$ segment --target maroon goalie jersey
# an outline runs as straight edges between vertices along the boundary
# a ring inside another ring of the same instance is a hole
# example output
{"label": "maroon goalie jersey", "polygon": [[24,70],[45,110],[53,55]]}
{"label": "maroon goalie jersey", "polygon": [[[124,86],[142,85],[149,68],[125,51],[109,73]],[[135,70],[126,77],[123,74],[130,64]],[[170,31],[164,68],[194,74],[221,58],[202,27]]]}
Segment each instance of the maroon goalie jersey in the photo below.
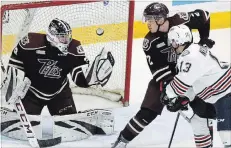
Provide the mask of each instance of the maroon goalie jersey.
{"label": "maroon goalie jersey", "polygon": [[31,81],[31,86],[29,90],[36,96],[41,99],[47,100],[51,99],[59,93],[66,87],[69,87],[69,84],[67,76],[70,73],[74,82],[78,85],[83,87],[87,86],[86,80],[83,74],[81,66],[89,63],[86,57],[83,49],[79,41],[73,39],[70,44],[68,50],[67,54],[64,54],[56,48],[50,45],[50,44],[46,39],[46,34],[30,33],[29,32],[28,36],[24,37],[18,44],[14,49],[10,58],[9,62],[9,66],[13,67],[20,70],[24,71],[26,77],[28,77]]}

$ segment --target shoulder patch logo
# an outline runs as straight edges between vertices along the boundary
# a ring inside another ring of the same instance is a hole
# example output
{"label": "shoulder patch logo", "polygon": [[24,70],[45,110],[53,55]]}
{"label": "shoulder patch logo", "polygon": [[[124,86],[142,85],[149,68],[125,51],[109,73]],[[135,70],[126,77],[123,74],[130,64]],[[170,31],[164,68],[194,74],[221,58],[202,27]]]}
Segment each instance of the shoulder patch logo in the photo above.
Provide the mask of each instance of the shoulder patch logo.
{"label": "shoulder patch logo", "polygon": [[200,54],[201,52],[205,57],[207,55],[208,51],[208,47],[206,46],[201,46],[199,52],[200,50]]}
{"label": "shoulder patch logo", "polygon": [[185,21],[189,20],[189,16],[188,13],[184,12],[180,12],[178,13],[177,13],[181,19],[185,20]]}
{"label": "shoulder patch logo", "polygon": [[149,40],[145,38],[144,37],[143,44],[143,49],[147,49],[149,46]]}
{"label": "shoulder patch logo", "polygon": [[21,41],[22,45],[24,45],[24,46],[29,43],[29,39],[27,34],[26,36],[23,37]]}
{"label": "shoulder patch logo", "polygon": [[77,50],[77,53],[80,54],[84,54],[84,51],[82,46],[80,44],[77,48],[76,46]]}
{"label": "shoulder patch logo", "polygon": [[16,56],[18,53],[18,48],[16,46],[13,51]]}
{"label": "shoulder patch logo", "polygon": [[187,50],[184,50],[181,55],[183,57],[191,53]]}

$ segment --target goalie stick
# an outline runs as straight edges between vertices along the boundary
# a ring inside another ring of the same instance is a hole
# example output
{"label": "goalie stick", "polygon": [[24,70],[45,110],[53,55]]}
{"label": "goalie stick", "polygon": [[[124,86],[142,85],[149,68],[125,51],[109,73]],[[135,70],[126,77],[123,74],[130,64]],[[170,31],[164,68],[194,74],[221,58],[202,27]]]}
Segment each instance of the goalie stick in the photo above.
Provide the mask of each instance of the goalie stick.
{"label": "goalie stick", "polygon": [[[24,130],[29,142],[32,147],[37,148],[44,147],[48,147],[56,145],[61,143],[62,140],[61,137],[57,137],[57,138],[41,140],[37,139],[32,126],[26,112],[21,100],[23,98],[24,98],[29,88],[31,83],[29,79],[25,77],[25,79],[14,91],[12,95],[8,101],[14,102],[15,109],[18,115]],[[6,72],[3,64],[1,59],[1,68],[4,74]]]}

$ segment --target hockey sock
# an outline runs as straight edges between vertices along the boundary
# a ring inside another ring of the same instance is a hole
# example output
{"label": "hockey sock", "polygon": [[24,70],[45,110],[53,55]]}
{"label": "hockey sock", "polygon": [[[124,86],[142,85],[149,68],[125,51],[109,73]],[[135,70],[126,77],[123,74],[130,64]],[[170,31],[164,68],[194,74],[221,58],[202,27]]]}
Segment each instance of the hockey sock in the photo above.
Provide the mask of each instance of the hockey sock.
{"label": "hockey sock", "polygon": [[137,114],[130,120],[124,129],[121,133],[122,137],[128,141],[130,141],[134,139],[139,133],[143,131],[144,128],[156,118],[158,114],[149,109],[143,108],[141,108]]}
{"label": "hockey sock", "polygon": [[196,145],[197,148],[211,148],[212,146],[212,142],[211,135],[194,135],[194,137]]}
{"label": "hockey sock", "polygon": [[211,122],[209,126],[209,130],[211,137],[211,147],[213,147],[213,125],[212,121],[209,122]]}

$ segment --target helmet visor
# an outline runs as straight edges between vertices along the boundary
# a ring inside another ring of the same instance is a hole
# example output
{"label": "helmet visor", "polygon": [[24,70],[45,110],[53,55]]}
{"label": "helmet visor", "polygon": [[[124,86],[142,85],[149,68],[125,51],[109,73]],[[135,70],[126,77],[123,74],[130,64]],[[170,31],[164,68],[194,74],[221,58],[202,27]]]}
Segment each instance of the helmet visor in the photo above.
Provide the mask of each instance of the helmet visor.
{"label": "helmet visor", "polygon": [[162,16],[158,15],[143,15],[142,22],[145,23],[148,21],[157,21],[162,18],[164,18]]}
{"label": "helmet visor", "polygon": [[66,33],[68,34],[57,34],[56,37],[58,38],[59,42],[65,44],[69,44],[71,42],[72,38],[72,37],[71,33]]}

